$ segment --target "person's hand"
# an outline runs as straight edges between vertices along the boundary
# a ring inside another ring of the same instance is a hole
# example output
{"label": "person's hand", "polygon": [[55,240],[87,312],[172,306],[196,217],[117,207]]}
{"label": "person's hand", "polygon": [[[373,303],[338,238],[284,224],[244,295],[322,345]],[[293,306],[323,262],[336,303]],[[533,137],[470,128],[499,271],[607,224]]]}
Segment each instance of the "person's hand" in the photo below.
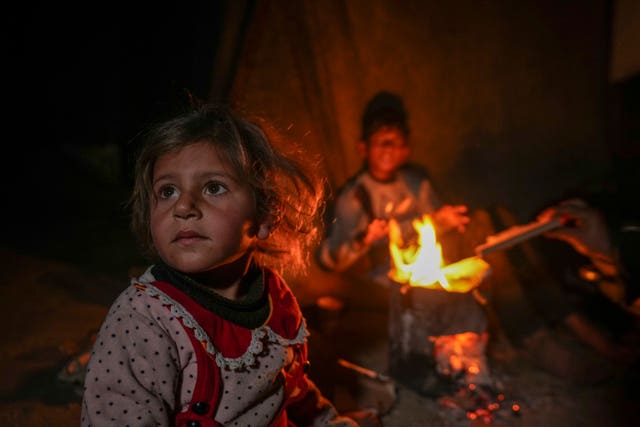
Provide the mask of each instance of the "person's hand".
{"label": "person's hand", "polygon": [[381,219],[374,219],[368,226],[366,232],[362,241],[365,245],[369,245],[376,241],[387,237],[389,233],[389,225],[387,220]]}
{"label": "person's hand", "polygon": [[352,419],[357,423],[359,427],[383,427],[380,421],[376,409],[363,409],[347,413],[346,416]]}
{"label": "person's hand", "polygon": [[538,220],[543,221],[550,220],[554,218],[561,218],[565,224],[570,225],[557,228],[545,233],[546,237],[555,238],[567,242],[578,252],[592,259],[596,258],[613,264],[613,249],[608,228],[603,216],[600,212],[580,199],[569,199],[544,210],[538,216]]}
{"label": "person's hand", "polygon": [[444,231],[456,228],[460,232],[464,232],[468,223],[470,222],[470,218],[467,215],[468,208],[464,205],[444,205],[434,213],[433,218],[438,227]]}

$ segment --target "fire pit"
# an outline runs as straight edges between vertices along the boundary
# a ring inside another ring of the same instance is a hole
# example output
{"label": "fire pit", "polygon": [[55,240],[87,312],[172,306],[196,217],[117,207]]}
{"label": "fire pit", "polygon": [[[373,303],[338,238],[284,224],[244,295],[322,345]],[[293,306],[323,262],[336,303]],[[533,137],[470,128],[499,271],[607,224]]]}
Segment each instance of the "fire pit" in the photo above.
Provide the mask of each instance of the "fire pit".
{"label": "fire pit", "polygon": [[425,216],[413,224],[419,237],[415,244],[404,245],[399,229],[393,221],[390,225],[390,250],[393,261],[393,268],[389,275],[392,282],[389,317],[389,372],[399,382],[423,394],[433,396],[441,395],[462,384],[489,384],[490,378],[485,352],[488,336],[487,330],[488,324],[486,313],[474,295],[474,290],[489,272],[489,266],[481,258],[473,257],[448,265],[444,265],[441,248],[436,239],[434,227],[429,217]]}
{"label": "fire pit", "polygon": [[391,293],[389,320],[389,372],[396,380],[421,393],[432,396],[440,395],[461,382],[468,384],[488,384],[490,379],[485,354],[487,339],[487,319],[483,309],[471,292],[461,293],[396,284]]}
{"label": "fire pit", "polygon": [[[436,239],[435,230],[428,215],[413,222],[418,238],[415,243],[404,244],[398,224],[390,222],[390,250],[393,261],[393,268],[389,276],[391,289],[389,311],[389,373],[398,382],[424,395],[437,399],[441,406],[450,409],[453,416],[490,423],[497,417],[519,414],[520,404],[509,399],[492,379],[486,357],[488,319],[484,306],[484,299],[478,292],[478,288],[491,271],[483,258],[491,252],[513,246],[561,225],[563,221],[559,219],[513,226],[494,235],[490,218],[483,214],[471,222],[479,224],[467,239],[449,241],[443,236],[448,258],[463,260],[448,264],[443,259],[442,248]],[[479,238],[478,232],[482,233],[485,241],[479,245],[471,240]],[[476,255],[464,258],[469,252]]]}

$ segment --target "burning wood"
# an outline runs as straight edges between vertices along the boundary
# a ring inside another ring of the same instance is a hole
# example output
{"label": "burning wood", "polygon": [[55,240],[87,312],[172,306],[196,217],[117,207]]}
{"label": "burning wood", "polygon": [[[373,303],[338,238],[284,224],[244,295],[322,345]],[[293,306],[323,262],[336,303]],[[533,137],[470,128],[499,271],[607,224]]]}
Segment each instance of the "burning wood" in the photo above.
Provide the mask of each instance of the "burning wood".
{"label": "burning wood", "polygon": [[421,219],[414,220],[413,225],[419,237],[417,243],[405,247],[399,226],[394,220],[390,220],[390,251],[393,263],[393,267],[390,273],[390,277],[394,282],[433,289],[441,289],[451,292],[467,292],[479,285],[490,269],[488,264],[479,257],[473,257],[445,266],[442,254],[442,248],[436,239],[436,235],[431,218],[427,214]]}
{"label": "burning wood", "polygon": [[488,334],[484,333],[480,334],[471,332],[463,332],[463,333],[451,335],[434,336],[430,337],[434,345],[435,368],[438,375],[454,378],[459,378],[466,384],[489,384],[490,380],[485,355],[486,346],[488,339]]}

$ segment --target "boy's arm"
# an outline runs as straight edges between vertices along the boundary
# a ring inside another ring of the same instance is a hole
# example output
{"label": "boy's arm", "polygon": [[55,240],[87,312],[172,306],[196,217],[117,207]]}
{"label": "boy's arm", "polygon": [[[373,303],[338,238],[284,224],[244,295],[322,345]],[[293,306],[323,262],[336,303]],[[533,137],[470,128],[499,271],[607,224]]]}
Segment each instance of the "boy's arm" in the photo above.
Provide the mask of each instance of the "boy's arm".
{"label": "boy's arm", "polygon": [[463,232],[466,226],[470,221],[468,214],[468,208],[464,205],[447,205],[442,203],[432,186],[429,180],[424,180],[421,185],[418,199],[422,210],[426,213],[432,215],[436,229],[440,234],[456,228],[459,232]]}
{"label": "boy's arm", "polygon": [[368,246],[364,241],[369,221],[367,214],[352,192],[348,191],[340,195],[335,201],[333,222],[327,226],[329,231],[318,248],[318,256],[320,264],[328,270],[341,271],[345,270],[368,251]]}

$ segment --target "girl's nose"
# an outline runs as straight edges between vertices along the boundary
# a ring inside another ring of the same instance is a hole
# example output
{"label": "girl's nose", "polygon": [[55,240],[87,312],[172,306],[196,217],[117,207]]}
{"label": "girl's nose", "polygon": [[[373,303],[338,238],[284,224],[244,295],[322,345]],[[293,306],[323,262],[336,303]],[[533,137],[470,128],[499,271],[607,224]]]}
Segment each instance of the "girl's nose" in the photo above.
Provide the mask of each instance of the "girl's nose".
{"label": "girl's nose", "polygon": [[174,206],[174,217],[182,219],[196,218],[200,216],[200,211],[198,205],[197,197],[193,197],[190,193],[186,192],[180,194],[180,195]]}

